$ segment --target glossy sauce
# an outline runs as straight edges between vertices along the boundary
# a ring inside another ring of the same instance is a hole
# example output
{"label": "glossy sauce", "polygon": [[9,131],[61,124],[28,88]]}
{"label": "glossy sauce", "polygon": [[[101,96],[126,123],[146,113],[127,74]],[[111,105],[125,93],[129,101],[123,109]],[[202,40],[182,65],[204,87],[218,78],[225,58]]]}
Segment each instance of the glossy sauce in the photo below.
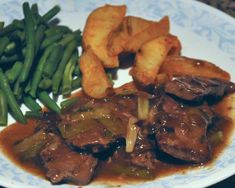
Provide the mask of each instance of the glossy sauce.
{"label": "glossy sauce", "polygon": [[[219,155],[223,150],[229,143],[231,135],[233,132],[233,124],[231,118],[229,118],[230,114],[234,113],[235,109],[232,107],[235,100],[234,96],[225,97],[224,100],[213,107],[216,112],[223,116],[226,116],[226,118],[218,124],[217,129],[222,131],[224,136],[223,142],[219,144],[212,148],[212,160],[206,164],[195,165],[189,164],[177,164],[172,161],[170,163],[158,162],[157,167],[155,173],[155,177],[157,178],[175,173],[185,173],[189,170],[200,168],[206,165],[213,165],[213,162]],[[14,144],[34,133],[35,126],[35,121],[30,120],[27,125],[21,125],[16,123],[9,126],[3,130],[0,134],[0,145],[2,150],[16,165],[37,176],[44,177],[44,173],[42,167],[34,161],[23,161],[19,159],[19,157],[14,154],[13,149]],[[127,177],[116,173],[111,170],[113,165],[118,165],[118,160],[113,162],[100,162],[95,174],[94,178],[92,182],[102,182],[114,184],[133,183],[146,180],[140,179]],[[82,96],[79,94],[80,98]],[[87,101],[87,99],[84,100]]]}

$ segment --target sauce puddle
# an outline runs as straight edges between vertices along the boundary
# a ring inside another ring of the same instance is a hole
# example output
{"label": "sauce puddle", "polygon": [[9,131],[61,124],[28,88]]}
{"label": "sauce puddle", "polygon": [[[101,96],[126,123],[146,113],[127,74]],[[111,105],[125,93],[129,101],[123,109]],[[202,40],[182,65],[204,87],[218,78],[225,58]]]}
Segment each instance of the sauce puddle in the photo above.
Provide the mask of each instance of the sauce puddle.
{"label": "sauce puddle", "polygon": [[[215,161],[220,155],[223,151],[225,147],[229,145],[233,132],[234,124],[231,118],[228,117],[232,115],[234,110],[233,105],[234,98],[232,95],[227,97],[222,101],[213,107],[216,113],[226,117],[226,118],[217,125],[216,130],[223,131],[223,141],[215,146],[212,147],[212,160],[205,164],[196,165],[188,164],[177,164],[173,161],[169,161],[166,157],[168,156],[161,156],[166,159],[167,163],[165,162],[158,161],[156,170],[155,175],[156,179],[162,177],[170,175],[176,173],[185,173],[189,170],[212,166]],[[14,164],[23,169],[33,174],[42,178],[45,178],[44,171],[41,165],[34,161],[23,161],[14,153],[13,148],[14,145],[21,140],[33,134],[35,127],[35,120],[29,120],[27,125],[22,125],[15,123],[7,127],[2,131],[0,133],[0,147],[3,152]],[[92,183],[104,183],[119,185],[127,183],[135,183],[142,182],[146,181],[146,180],[124,176],[116,173],[111,170],[113,165],[117,165],[118,164],[117,160],[112,162],[101,162],[98,166],[94,177]],[[82,97],[79,93],[75,95]]]}

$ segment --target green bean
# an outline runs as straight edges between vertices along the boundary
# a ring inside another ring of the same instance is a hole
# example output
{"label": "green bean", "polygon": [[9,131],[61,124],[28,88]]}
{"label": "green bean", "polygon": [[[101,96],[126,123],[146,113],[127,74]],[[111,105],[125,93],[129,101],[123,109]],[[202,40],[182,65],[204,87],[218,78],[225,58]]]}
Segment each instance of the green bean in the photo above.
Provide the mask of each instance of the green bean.
{"label": "green bean", "polygon": [[24,90],[25,93],[29,93],[29,92],[31,89],[31,80],[29,80],[28,79],[27,84]]}
{"label": "green bean", "polygon": [[25,116],[26,118],[33,119],[39,119],[39,120],[43,118],[43,113],[42,112],[32,111],[26,111]]}
{"label": "green bean", "polygon": [[50,88],[52,84],[52,80],[47,78],[45,78],[41,80],[38,87],[44,90],[49,89]]}
{"label": "green bean", "polygon": [[53,112],[60,113],[60,109],[54,100],[52,100],[47,92],[43,91],[42,91],[38,93],[38,97],[39,99],[42,103],[44,105],[49,109],[53,111]]}
{"label": "green bean", "polygon": [[14,62],[18,60],[19,60],[19,56],[17,54],[13,54],[15,55],[9,57],[5,56],[1,56],[0,60],[0,64],[5,64]]}
{"label": "green bean", "polygon": [[51,9],[45,14],[42,16],[42,19],[46,22],[48,22],[50,20],[60,11],[60,7],[57,5],[55,6]]}
{"label": "green bean", "polygon": [[24,103],[30,110],[36,112],[34,111],[38,112],[36,111],[41,111],[41,107],[40,106],[30,95],[24,95],[23,100]]}
{"label": "green bean", "polygon": [[14,42],[10,42],[6,47],[4,51],[5,54],[8,55],[13,55],[15,53],[16,49],[16,43]]}
{"label": "green bean", "polygon": [[53,94],[58,94],[58,92],[61,82],[65,66],[66,66],[66,64],[72,55],[77,46],[76,41],[72,41],[72,42],[67,45],[69,46],[66,46],[62,59],[60,62],[60,63],[57,70],[54,75],[52,79],[52,88]]}
{"label": "green bean", "polygon": [[7,100],[5,94],[1,88],[0,90],[0,126],[4,126],[7,125],[7,121],[8,115],[7,117],[8,113],[8,109]]}
{"label": "green bean", "polygon": [[14,19],[12,23],[14,25],[15,25],[16,28],[22,30],[24,29],[24,20],[22,20]]}
{"label": "green bean", "polygon": [[82,42],[82,39],[81,30],[79,29],[73,32],[76,37],[77,45],[80,46],[81,46]]}
{"label": "green bean", "polygon": [[4,22],[0,21],[0,32],[4,27],[5,22],[4,24]]}
{"label": "green bean", "polygon": [[16,100],[20,103],[21,103],[21,100],[23,96],[23,87],[19,87],[17,94],[18,95],[15,95]]}
{"label": "green bean", "polygon": [[6,73],[5,73],[7,78],[10,83],[14,83],[16,79],[17,79],[20,74],[22,70],[23,65],[22,62],[18,61],[15,63],[14,64],[10,70],[6,71]]}
{"label": "green bean", "polygon": [[[81,77],[77,77],[73,80],[72,81],[72,91],[73,91],[81,87]],[[62,94],[62,87],[60,87],[59,90],[59,94]]]}
{"label": "green bean", "polygon": [[4,37],[0,38],[0,57],[4,51],[6,47],[9,43],[10,41],[8,37]]}
{"label": "green bean", "polygon": [[41,79],[43,70],[46,62],[48,58],[48,57],[54,48],[54,45],[52,45],[48,47],[45,51],[40,59],[35,71],[34,74],[32,81],[31,88],[30,92],[29,92],[32,97],[36,97],[36,93],[38,86],[39,83]]}
{"label": "green bean", "polygon": [[8,34],[9,33],[10,33],[18,28],[14,25],[12,24],[11,24],[5,27],[1,30],[0,31],[0,37],[1,37]]}
{"label": "green bean", "polygon": [[[81,74],[80,71],[79,63],[77,63],[74,70],[73,74],[76,76],[79,76]],[[79,62],[79,59],[78,60]]]}
{"label": "green bean", "polygon": [[1,68],[0,71],[0,87],[5,94],[8,102],[8,104],[12,112],[12,114],[18,122],[25,124],[26,123],[26,119],[25,119],[21,110],[20,109],[19,105],[18,105],[16,100],[12,92],[6,77],[3,72]]}
{"label": "green bean", "polygon": [[46,77],[51,78],[53,74],[54,74],[63,55],[64,47],[60,45],[56,45],[54,49],[51,53],[43,70],[43,75]]}
{"label": "green bean", "polygon": [[16,30],[17,31],[13,31],[11,35],[11,39],[13,40],[17,40],[17,39],[21,41],[19,42],[25,43],[25,32],[24,31]]}
{"label": "green bean", "polygon": [[13,92],[15,96],[16,96],[20,95],[20,84],[19,80],[17,80],[14,85]]}
{"label": "green bean", "polygon": [[5,49],[4,51],[5,53],[11,50],[16,47],[16,43],[15,42],[12,42],[8,43],[8,44]]}
{"label": "green bean", "polygon": [[39,18],[40,20],[39,16],[40,17],[37,4],[35,2],[31,7],[31,11],[33,16],[34,24],[34,25],[38,25],[36,24],[39,23]]}
{"label": "green bean", "polygon": [[74,70],[75,66],[77,62],[78,57],[78,53],[76,50],[73,55],[71,57],[66,66],[63,74],[62,87],[62,94],[65,96],[70,94],[72,90],[72,74]]}
{"label": "green bean", "polygon": [[1,37],[10,33],[18,29],[24,29],[24,25],[22,20],[15,20],[17,19],[13,20],[13,22],[2,29],[0,31],[0,37]]}
{"label": "green bean", "polygon": [[39,14],[38,7],[37,3],[34,3],[33,5],[32,3],[31,10],[33,14],[33,15],[38,14]]}
{"label": "green bean", "polygon": [[78,77],[72,81],[72,88],[73,90],[77,89],[81,87],[81,77]]}
{"label": "green bean", "polygon": [[35,36],[35,53],[36,55],[40,47],[42,41],[44,37],[44,31],[46,30],[46,26],[44,25],[39,25],[36,31]]}
{"label": "green bean", "polygon": [[51,27],[45,31],[45,35],[48,37],[54,35],[58,33],[64,33],[64,34],[72,31],[66,26],[60,25],[56,25],[58,26]]}
{"label": "green bean", "polygon": [[63,45],[61,46],[66,46],[67,45],[72,41],[76,40],[76,35],[73,33],[68,33],[70,34],[66,34],[61,40],[58,44]]}
{"label": "green bean", "polygon": [[45,39],[42,43],[40,47],[42,49],[43,49],[54,43],[58,41],[62,38],[63,34],[64,33],[58,33],[56,34],[46,38]]}
{"label": "green bean", "polygon": [[23,10],[25,18],[25,24],[26,42],[26,51],[24,63],[23,67],[22,72],[19,78],[20,83],[24,82],[28,77],[33,61],[34,57],[35,45],[35,35],[33,18],[32,13],[30,10],[28,1],[27,3],[26,1],[24,4],[23,2]]}
{"label": "green bean", "polygon": [[74,97],[72,98],[71,98],[61,102],[60,105],[63,110],[66,109],[70,108],[72,106],[78,102],[79,98],[80,97]]}

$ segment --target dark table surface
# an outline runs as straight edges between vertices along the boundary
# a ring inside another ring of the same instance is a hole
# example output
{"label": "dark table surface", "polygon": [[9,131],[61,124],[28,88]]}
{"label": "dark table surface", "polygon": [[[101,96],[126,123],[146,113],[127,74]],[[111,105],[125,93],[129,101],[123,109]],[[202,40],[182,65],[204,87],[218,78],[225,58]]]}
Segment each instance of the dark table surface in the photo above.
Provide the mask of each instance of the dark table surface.
{"label": "dark table surface", "polygon": [[[200,1],[216,8],[219,9],[224,12],[235,18],[235,0],[197,0]],[[235,175],[223,181],[209,187],[207,188],[231,188],[235,187]],[[4,188],[2,187],[0,186],[0,188]]]}

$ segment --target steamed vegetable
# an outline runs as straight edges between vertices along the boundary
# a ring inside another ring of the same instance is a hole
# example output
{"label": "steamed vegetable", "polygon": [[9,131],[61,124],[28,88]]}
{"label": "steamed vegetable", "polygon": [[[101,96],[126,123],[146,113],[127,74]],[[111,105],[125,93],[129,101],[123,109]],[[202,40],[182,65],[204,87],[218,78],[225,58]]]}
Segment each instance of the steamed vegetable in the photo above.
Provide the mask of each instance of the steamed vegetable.
{"label": "steamed vegetable", "polygon": [[60,103],[60,105],[62,109],[68,109],[78,102],[79,98],[78,100],[78,97],[75,97],[68,99]]}
{"label": "steamed vegetable", "polygon": [[[26,1],[22,6],[24,18],[22,19],[14,19],[11,23],[7,25],[2,21],[0,19],[0,61],[1,77],[5,77],[1,81],[2,85],[1,90],[5,93],[6,88],[9,94],[6,101],[12,114],[16,120],[22,123],[25,123],[25,119],[20,109],[20,105],[23,103],[32,111],[38,111],[42,108],[35,102],[39,98],[51,110],[59,113],[60,110],[55,101],[49,97],[49,93],[53,90],[56,95],[62,94],[65,96],[69,96],[73,90],[81,87],[81,74],[74,74],[76,66],[76,72],[79,73],[80,69],[77,63],[78,58],[77,47],[81,46],[81,32],[79,29],[72,31],[69,27],[62,25],[49,23],[60,10],[60,7],[56,5],[43,15],[40,15],[39,8],[36,3],[31,5]],[[5,106],[3,112],[8,112]],[[69,61],[72,55],[72,63]],[[5,125],[5,121],[4,117],[2,120]]]}
{"label": "steamed vegetable", "polygon": [[130,117],[129,121],[128,122],[126,136],[126,152],[131,152],[135,149],[134,148],[136,142],[138,131],[138,129],[136,125],[137,121],[138,120],[134,117]]}
{"label": "steamed vegetable", "polygon": [[26,123],[26,119],[24,117],[17,102],[11,89],[7,79],[2,70],[1,68],[0,70],[0,88],[5,94],[9,107],[11,110],[12,114],[16,120],[20,122],[21,123],[25,124]]}
{"label": "steamed vegetable", "polygon": [[28,160],[37,156],[43,147],[47,142],[48,137],[44,130],[41,130],[36,133],[29,137],[28,137],[19,143],[14,146],[13,150],[16,154],[20,155],[21,159],[26,160]]}
{"label": "steamed vegetable", "polygon": [[62,134],[63,138],[70,138],[74,136],[85,132],[92,129],[97,128],[95,127],[99,126],[98,122],[93,119],[88,119],[81,121],[75,124],[74,123],[72,124],[65,124],[59,125],[59,129],[61,134]]}
{"label": "steamed vegetable", "polygon": [[149,102],[148,98],[139,96],[137,100],[138,104],[138,117],[140,120],[144,120],[147,119],[149,111]]}
{"label": "steamed vegetable", "polygon": [[25,82],[25,81],[28,77],[34,59],[35,51],[35,34],[33,16],[29,6],[29,3],[25,2],[23,5],[23,11],[25,18],[25,24],[26,42],[26,49],[23,68],[19,78],[20,83]]}
{"label": "steamed vegetable", "polygon": [[109,108],[105,107],[96,107],[96,108],[83,112],[78,112],[71,114],[71,119],[74,121],[79,121],[89,119],[99,119],[104,117],[105,118],[109,118],[111,115],[111,110]]}
{"label": "steamed vegetable", "polygon": [[0,89],[0,126],[4,126],[7,125],[7,117],[8,109],[6,97],[3,91]]}
{"label": "steamed vegetable", "polygon": [[112,168],[113,171],[126,176],[139,178],[148,179],[154,179],[154,173],[152,172],[148,169],[142,168],[135,166],[130,166],[129,164],[129,166],[118,164],[116,166],[115,164]]}

